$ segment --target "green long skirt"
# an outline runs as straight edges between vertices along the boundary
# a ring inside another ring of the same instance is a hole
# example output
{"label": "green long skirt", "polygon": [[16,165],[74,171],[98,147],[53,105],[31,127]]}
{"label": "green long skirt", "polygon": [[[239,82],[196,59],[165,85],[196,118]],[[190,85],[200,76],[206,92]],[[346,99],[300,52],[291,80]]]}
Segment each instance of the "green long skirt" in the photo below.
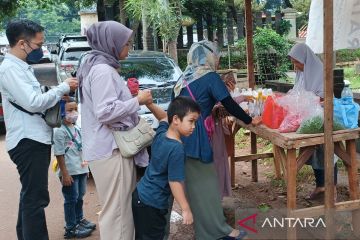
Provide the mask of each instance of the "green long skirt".
{"label": "green long skirt", "polygon": [[187,195],[194,219],[194,223],[196,240],[213,240],[221,238],[228,235],[233,231],[232,227],[227,224],[224,215],[221,203],[221,199],[218,181],[216,174],[215,168],[213,163],[207,164],[201,162],[197,159],[187,158],[185,164],[185,183]]}

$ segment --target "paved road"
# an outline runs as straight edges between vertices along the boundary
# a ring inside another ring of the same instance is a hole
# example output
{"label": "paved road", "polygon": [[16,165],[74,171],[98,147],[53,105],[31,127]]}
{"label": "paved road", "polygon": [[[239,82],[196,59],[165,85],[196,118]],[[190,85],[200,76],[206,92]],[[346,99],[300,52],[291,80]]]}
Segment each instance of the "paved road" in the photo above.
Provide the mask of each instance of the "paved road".
{"label": "paved road", "polygon": [[[20,186],[18,174],[15,166],[10,159],[5,149],[5,136],[1,134],[0,139],[0,200],[0,239],[9,240],[16,240],[16,234],[15,229],[17,217],[18,205]],[[49,205],[46,209],[46,214],[49,233],[51,240],[63,239],[63,235],[64,231],[63,227],[64,223],[63,204],[63,199],[61,191],[61,186],[59,181],[53,172],[49,169],[49,186],[50,198],[51,200]],[[93,181],[91,179],[88,183],[88,187],[84,202],[84,206],[85,216],[89,219],[97,223],[97,213],[100,209],[100,205],[98,203],[97,195]],[[100,239],[98,229],[92,233],[93,236],[87,239],[91,240]]]}
{"label": "paved road", "polygon": [[[5,135],[0,135],[0,240],[13,240],[17,239],[15,229],[17,217],[18,206],[20,187],[19,177],[15,166],[10,159],[5,149]],[[64,229],[63,197],[61,191],[61,184],[53,172],[49,169],[49,181],[50,203],[46,210],[46,214],[49,233],[51,240],[58,240],[63,239]],[[93,182],[91,179],[88,183],[88,187],[84,202],[84,211],[86,217],[97,224],[97,215],[96,213],[100,211],[96,190]],[[35,73],[42,85],[57,85],[55,70],[53,62],[50,64],[44,64],[34,65]],[[96,240],[100,239],[98,230],[93,232],[92,236],[85,239]]]}

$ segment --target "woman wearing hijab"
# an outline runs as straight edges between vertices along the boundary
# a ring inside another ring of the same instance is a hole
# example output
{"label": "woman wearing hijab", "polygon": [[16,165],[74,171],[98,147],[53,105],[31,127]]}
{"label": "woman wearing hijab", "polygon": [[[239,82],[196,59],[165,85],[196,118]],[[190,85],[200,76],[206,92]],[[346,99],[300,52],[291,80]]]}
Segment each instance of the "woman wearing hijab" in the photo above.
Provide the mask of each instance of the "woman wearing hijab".
{"label": "woman wearing hijab", "polygon": [[[288,54],[291,60],[294,65],[296,71],[296,75],[294,88],[303,88],[307,91],[311,91],[322,99],[324,98],[323,75],[323,65],[321,61],[307,45],[303,43],[299,43],[294,45]],[[314,155],[310,157],[309,162],[312,166],[314,171],[316,186],[315,190],[307,196],[307,200],[313,200],[318,198],[324,195],[325,188],[324,187],[325,182],[324,177],[324,151],[323,144],[316,149]],[[335,162],[334,171],[335,197],[336,201],[337,167]]]}
{"label": "woman wearing hijab", "polygon": [[131,204],[131,194],[135,187],[136,178],[134,162],[141,166],[147,166],[148,156],[145,149],[132,158],[125,158],[121,156],[112,133],[112,129],[120,130],[133,128],[139,121],[138,111],[140,105],[152,102],[151,92],[147,91],[140,91],[136,98],[132,96],[124,80],[118,73],[119,66],[119,60],[126,58],[128,54],[132,31],[121,24],[113,21],[106,21],[93,24],[86,32],[89,44],[93,50],[86,55],[79,68],[77,74],[79,81],[80,95],[82,107],[83,158],[88,161],[96,186],[102,208],[99,218],[101,240],[134,240],[134,228]]}
{"label": "woman wearing hijab", "polygon": [[195,129],[192,135],[182,139],[185,149],[186,156],[185,169],[185,182],[187,194],[194,218],[195,236],[196,240],[223,239],[241,239],[244,233],[240,233],[226,223],[221,204],[221,195],[219,191],[219,186],[213,161],[213,155],[211,145],[204,123],[204,119],[210,115],[215,104],[220,101],[229,113],[241,120],[247,124],[260,124],[259,118],[253,119],[247,115],[232,98],[224,83],[215,71],[218,65],[220,54],[214,43],[205,40],[194,44],[190,48],[187,58],[188,65],[184,73],[184,77],[178,81],[174,89],[174,97],[179,95],[192,97],[201,106],[201,116],[197,122]]}

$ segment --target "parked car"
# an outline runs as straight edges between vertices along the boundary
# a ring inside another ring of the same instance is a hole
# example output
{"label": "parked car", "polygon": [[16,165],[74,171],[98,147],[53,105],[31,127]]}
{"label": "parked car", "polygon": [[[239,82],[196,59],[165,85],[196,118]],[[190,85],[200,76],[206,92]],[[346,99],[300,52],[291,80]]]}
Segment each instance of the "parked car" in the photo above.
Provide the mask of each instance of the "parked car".
{"label": "parked car", "polygon": [[71,73],[77,70],[78,62],[82,54],[90,50],[91,50],[91,48],[88,44],[87,42],[66,42],[62,47],[60,50],[59,55],[54,59],[57,78],[57,80],[59,84],[63,82],[67,78],[71,77]]}
{"label": "parked car", "polygon": [[47,46],[42,46],[43,56],[41,60],[40,59],[40,63],[50,63],[52,60],[51,54]]}
{"label": "parked car", "polygon": [[59,54],[61,49],[64,45],[65,43],[80,42],[87,42],[87,38],[86,36],[78,35],[65,35],[60,37],[58,43],[56,45],[57,47],[58,48],[53,51],[52,50],[52,54]]}
{"label": "parked car", "polygon": [[[164,53],[151,51],[132,51],[126,59],[120,61],[121,68],[120,66],[119,74],[126,80],[131,77],[136,77],[139,82],[139,87],[141,90],[150,89],[152,93],[154,103],[158,104],[162,109],[167,110],[171,100],[172,89],[177,81],[182,75],[182,71],[175,62]],[[146,106],[142,106],[138,113],[143,118],[155,129],[158,127],[158,121]],[[80,127],[80,116],[77,123]],[[80,61],[83,59],[83,56]]]}

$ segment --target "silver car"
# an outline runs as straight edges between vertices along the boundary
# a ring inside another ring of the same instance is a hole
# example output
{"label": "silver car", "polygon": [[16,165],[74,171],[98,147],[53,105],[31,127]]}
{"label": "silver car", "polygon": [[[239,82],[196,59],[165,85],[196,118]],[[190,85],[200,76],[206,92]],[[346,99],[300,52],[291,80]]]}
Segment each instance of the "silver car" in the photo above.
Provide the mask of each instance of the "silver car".
{"label": "silver car", "polygon": [[82,54],[86,52],[91,50],[91,48],[88,43],[89,42],[82,41],[84,42],[68,42],[64,43],[60,50],[59,55],[55,57],[54,61],[56,70],[57,80],[59,84],[63,82],[63,81],[68,78],[72,76],[70,75],[77,70],[78,62]]}
{"label": "silver car", "polygon": [[[126,80],[131,77],[135,77],[139,80],[139,89],[150,89],[152,93],[154,103],[158,104],[163,109],[166,111],[170,103],[172,91],[175,84],[182,75],[182,71],[175,62],[164,53],[152,51],[132,51],[126,59],[120,61],[121,66],[119,74]],[[158,127],[158,121],[146,106],[142,106],[138,113],[143,118],[155,129]],[[77,122],[80,127],[80,117]],[[81,108],[80,104],[78,108]]]}
{"label": "silver car", "polygon": [[[129,53],[127,59],[119,61],[121,65],[120,74],[126,81],[130,77],[135,77],[139,80],[139,89],[150,89],[152,93],[154,103],[156,103],[166,111],[171,100],[171,96],[173,88],[178,79],[182,76],[182,71],[174,61],[165,54],[161,52],[149,51],[134,51]],[[158,126],[158,121],[146,106],[141,106],[141,110],[139,110],[139,115],[145,119],[155,130]]]}

